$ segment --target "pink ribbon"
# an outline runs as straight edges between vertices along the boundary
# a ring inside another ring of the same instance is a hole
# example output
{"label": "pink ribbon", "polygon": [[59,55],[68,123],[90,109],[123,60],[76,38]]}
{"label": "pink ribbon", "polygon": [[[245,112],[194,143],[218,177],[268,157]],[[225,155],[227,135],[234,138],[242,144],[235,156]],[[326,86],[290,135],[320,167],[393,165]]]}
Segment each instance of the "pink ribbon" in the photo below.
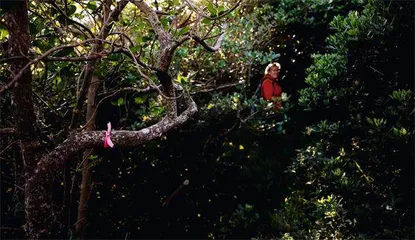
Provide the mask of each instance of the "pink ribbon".
{"label": "pink ribbon", "polygon": [[109,147],[113,148],[114,146],[114,145],[110,138],[111,130],[111,124],[112,123],[108,122],[107,127],[107,131],[105,133],[104,144],[104,148],[109,148]]}

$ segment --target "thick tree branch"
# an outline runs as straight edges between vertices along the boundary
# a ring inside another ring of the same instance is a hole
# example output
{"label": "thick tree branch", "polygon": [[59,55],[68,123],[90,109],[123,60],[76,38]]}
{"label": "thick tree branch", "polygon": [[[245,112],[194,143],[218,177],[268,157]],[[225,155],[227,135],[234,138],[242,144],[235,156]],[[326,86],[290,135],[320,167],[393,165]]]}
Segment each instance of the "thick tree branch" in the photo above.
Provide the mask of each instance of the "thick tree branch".
{"label": "thick tree branch", "polygon": [[165,102],[168,117],[172,118],[172,119],[177,117],[177,105],[175,95],[175,91],[173,83],[171,78],[168,74],[168,70],[172,60],[175,49],[179,46],[178,41],[177,43],[169,32],[164,30],[155,11],[143,0],[131,0],[137,7],[147,18],[150,25],[156,34],[158,40],[160,45],[160,49],[158,53],[157,62],[157,76],[161,83],[163,87],[163,92],[166,100],[166,104]]}
{"label": "thick tree branch", "polygon": [[118,20],[119,16],[120,15],[122,11],[128,3],[130,1],[126,0],[120,0],[117,4],[115,8],[110,12],[109,16],[105,21],[101,30],[99,34],[99,37],[104,39],[108,36],[110,31],[112,27],[114,22]]}
{"label": "thick tree branch", "polygon": [[[70,156],[85,149],[92,148],[102,148],[105,134],[105,131],[86,131],[73,134],[53,151],[41,159],[38,163],[34,172],[26,183],[26,213],[28,218],[33,219],[37,219],[37,221],[31,221],[26,227],[30,233],[32,229],[44,229],[44,231],[38,232],[28,238],[52,237],[56,237],[55,233],[60,231],[62,226],[58,224],[59,214],[55,210],[50,199],[47,198],[48,194],[48,185],[56,171],[61,168],[65,162],[71,159]],[[143,143],[150,141],[183,124],[193,115],[197,112],[197,107],[194,101],[189,97],[187,97],[188,103],[188,108],[177,117],[172,119],[166,117],[158,123],[139,131],[112,131],[111,138],[116,147],[136,147]]]}
{"label": "thick tree branch", "polygon": [[131,2],[135,4],[141,12],[142,12],[147,16],[148,20],[149,23],[155,32],[158,40],[159,40],[161,48],[164,48],[172,43],[173,41],[171,34],[164,30],[161,23],[158,18],[157,14],[145,1],[141,0],[131,0]]}
{"label": "thick tree branch", "polygon": [[[187,121],[193,114],[197,112],[197,107],[194,101],[190,98],[188,98],[188,108],[180,115],[174,119],[165,118],[156,124],[138,131],[111,131],[111,138],[116,147],[135,147],[141,145],[142,143],[150,141],[161,136],[172,129],[181,125]],[[47,156],[40,161],[37,168],[39,168],[44,165],[52,164],[50,160],[56,164],[61,164],[73,154],[87,148],[92,148],[94,147],[99,148],[103,146],[103,140],[105,135],[105,131],[87,131],[76,133],[71,136]]]}

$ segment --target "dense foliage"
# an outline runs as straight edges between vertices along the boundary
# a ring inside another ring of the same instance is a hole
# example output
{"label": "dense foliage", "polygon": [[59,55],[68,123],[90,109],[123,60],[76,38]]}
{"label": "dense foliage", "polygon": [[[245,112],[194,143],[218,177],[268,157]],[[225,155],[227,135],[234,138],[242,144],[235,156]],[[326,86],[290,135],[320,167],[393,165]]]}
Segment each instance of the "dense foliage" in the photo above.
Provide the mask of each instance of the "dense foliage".
{"label": "dense foliage", "polygon": [[[276,0],[264,4],[246,0],[232,13],[218,20],[203,19],[200,34],[219,34],[221,25],[228,23],[227,33],[220,51],[211,54],[193,42],[188,42],[178,48],[173,58],[170,75],[194,97],[199,109],[198,115],[183,126],[137,148],[98,149],[89,159],[94,174],[86,238],[267,238],[290,239],[409,238],[414,237],[414,69],[414,4],[410,1],[334,1]],[[155,92],[146,95],[117,91],[126,87],[144,88],[149,85],[136,70],[130,58],[121,53],[101,59],[94,74],[103,80],[96,122],[97,128],[104,129],[109,120],[115,129],[134,130],[149,126],[162,118],[165,111],[162,98]],[[51,62],[33,64],[33,91],[40,137],[49,149],[66,139],[71,121],[71,111],[76,102],[83,65],[78,62]],[[24,232],[20,230],[24,222],[24,200],[22,196],[22,161],[14,137],[8,137],[1,140],[2,237],[22,237]],[[56,30],[68,20],[54,8],[31,1],[30,27],[33,50],[39,53],[82,37]],[[128,6],[117,25],[117,30],[128,32],[134,45],[130,50],[140,54],[142,61],[151,64],[158,49],[155,35],[146,22]],[[258,98],[255,92],[266,65],[273,60],[282,64],[283,109],[275,111],[270,104]],[[100,9],[100,1],[63,1],[69,17],[83,20],[95,32],[99,23],[88,22],[87,17]],[[179,6],[181,1],[160,1],[160,8],[173,10],[175,18],[169,15],[161,17],[163,28],[169,29],[185,20],[187,16]],[[213,19],[231,8],[233,1],[199,1]],[[8,127],[12,125],[11,95],[7,92],[1,95],[1,126]],[[78,199],[81,167],[73,165],[73,199]],[[57,52],[54,57],[76,57],[79,52],[87,49],[74,47]],[[56,178],[53,194],[62,201],[64,173]],[[7,64],[1,63],[1,84],[7,83]],[[0,41],[6,43],[8,32],[0,26]],[[175,35],[184,35],[190,28],[181,28]],[[76,215],[76,200],[71,205],[71,215]],[[149,76],[157,83],[156,74],[150,72]],[[75,218],[67,226],[72,231]],[[189,185],[181,184],[189,179]]]}

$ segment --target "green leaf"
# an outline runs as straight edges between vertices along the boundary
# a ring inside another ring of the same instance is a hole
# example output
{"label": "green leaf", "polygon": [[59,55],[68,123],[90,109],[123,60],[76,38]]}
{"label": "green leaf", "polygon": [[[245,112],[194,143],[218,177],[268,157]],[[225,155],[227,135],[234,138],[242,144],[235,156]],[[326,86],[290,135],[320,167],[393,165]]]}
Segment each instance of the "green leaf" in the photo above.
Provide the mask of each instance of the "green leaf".
{"label": "green leaf", "polygon": [[34,35],[38,34],[43,28],[44,30],[44,22],[39,20],[40,19],[36,19],[36,20],[29,23],[29,29],[31,34]]}
{"label": "green leaf", "polygon": [[208,25],[210,25],[212,21],[210,19],[206,18],[202,20],[202,23]]}
{"label": "green leaf", "polygon": [[0,29],[0,40],[2,40],[8,37],[9,33],[6,29]]}
{"label": "green leaf", "polygon": [[146,101],[146,97],[136,97],[134,100],[135,103],[137,104],[141,104],[145,102]]}
{"label": "green leaf", "polygon": [[130,48],[130,50],[134,53],[138,53],[141,48],[141,47],[137,45]]}
{"label": "green leaf", "polygon": [[76,6],[74,5],[70,5],[68,8],[68,10],[67,15],[70,16],[76,12]]}
{"label": "green leaf", "polygon": [[169,20],[166,18],[162,18],[160,21],[163,27],[163,28],[167,29],[169,26]]}
{"label": "green leaf", "polygon": [[117,101],[117,105],[120,106],[124,104],[124,98],[122,98],[120,97]]}
{"label": "green leaf", "polygon": [[[136,38],[136,42],[139,44],[143,43],[143,38],[140,36]],[[134,47],[136,47],[135,45]],[[131,49],[133,49],[132,47]]]}
{"label": "green leaf", "polygon": [[180,30],[178,33],[179,36],[183,35],[189,31],[189,26],[187,26],[181,29]]}
{"label": "green leaf", "polygon": [[223,6],[219,6],[217,10],[218,14],[219,15],[220,15],[225,12],[226,12],[226,8]]}
{"label": "green leaf", "polygon": [[177,77],[177,80],[175,80],[181,84],[184,84],[188,82],[188,79],[186,77],[179,74]]}
{"label": "green leaf", "polygon": [[216,16],[217,11],[216,10],[213,4],[214,3],[209,2],[207,5],[207,7],[209,11],[212,15]]}
{"label": "green leaf", "polygon": [[45,51],[51,48],[47,42],[43,40],[34,40],[32,44],[33,46],[38,47],[41,51]]}
{"label": "green leaf", "polygon": [[96,2],[94,1],[89,1],[87,5],[87,8],[92,10],[96,10],[97,8]]}
{"label": "green leaf", "polygon": [[64,57],[69,55],[74,52],[74,48],[72,47],[68,47],[70,48],[65,48],[59,51],[52,56],[60,57]]}
{"label": "green leaf", "polygon": [[394,137],[395,135],[396,137],[399,136],[399,130],[398,129],[394,127],[393,130]]}

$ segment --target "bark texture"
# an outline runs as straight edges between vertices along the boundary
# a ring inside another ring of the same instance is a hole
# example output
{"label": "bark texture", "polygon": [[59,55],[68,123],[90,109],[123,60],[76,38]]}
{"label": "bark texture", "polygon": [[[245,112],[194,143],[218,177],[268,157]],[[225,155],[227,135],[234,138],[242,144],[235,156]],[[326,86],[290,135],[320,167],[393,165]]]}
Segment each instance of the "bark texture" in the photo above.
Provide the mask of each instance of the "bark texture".
{"label": "bark texture", "polygon": [[[36,115],[35,117],[32,95],[32,76],[29,68],[21,74],[17,83],[12,86],[12,95],[13,101],[16,111],[14,112],[17,134],[19,141],[24,167],[25,177],[26,181],[25,186],[26,220],[25,230],[29,238],[39,238],[43,236],[47,236],[47,229],[50,222],[33,212],[31,206],[28,202],[36,202],[38,207],[45,207],[44,211],[48,211],[48,206],[51,206],[51,199],[48,198],[48,193],[41,196],[33,196],[29,185],[28,184],[28,179],[33,176],[37,161],[36,156],[36,151],[40,144],[36,137],[37,136]],[[30,45],[30,40],[27,1],[16,1],[13,7],[5,13],[5,24],[9,32],[9,46],[7,50],[7,55],[11,57],[17,57],[27,55]],[[10,64],[10,69],[12,73],[17,74],[30,61],[26,59],[14,62]]]}
{"label": "bark texture", "polygon": [[171,34],[163,29],[162,25],[155,11],[144,1],[133,1],[134,3],[141,12],[147,16],[148,21],[152,28],[155,32],[160,45],[160,48],[157,59],[157,76],[159,80],[163,87],[163,94],[171,99],[165,99],[166,110],[168,117],[173,118],[177,117],[177,102],[175,98],[176,95],[172,80],[172,79],[168,74],[168,70],[172,60],[174,53],[175,49],[179,46],[179,42],[175,40]]}
{"label": "bark texture", "polygon": [[[97,92],[101,82],[100,79],[93,77],[95,67],[99,60],[88,62],[84,70],[84,79],[83,86],[81,90],[81,94],[77,102],[77,106],[75,109],[71,125],[72,128],[76,126],[79,114],[80,107],[83,105],[86,91],[88,92],[87,99],[86,125],[85,129],[89,131],[95,130],[95,109],[97,106]],[[91,189],[92,179],[92,172],[89,166],[89,157],[92,153],[93,149],[89,150],[86,150],[83,155],[82,170],[82,179],[80,197],[78,208],[78,212],[77,221],[75,226],[77,235],[79,238],[83,238],[87,224],[88,208],[88,203],[90,198],[92,187]],[[114,21],[116,21],[124,8],[128,2],[124,0],[118,2],[113,11],[110,11],[112,1],[108,0],[104,2],[103,17],[102,19],[103,25],[98,35],[99,39],[105,39],[108,37]],[[103,42],[98,42],[93,45],[93,53],[100,52],[105,48]]]}
{"label": "bark texture", "polygon": [[[81,188],[80,199],[78,207],[78,216],[76,226],[76,231],[79,238],[84,238],[85,229],[87,224],[88,210],[88,203],[90,198],[92,187],[92,171],[90,167],[89,156],[92,154],[93,150],[86,150],[83,155],[82,168],[82,179]],[[96,116],[94,113],[97,103],[96,97],[98,88],[100,84],[100,79],[93,76],[91,83],[88,90],[88,96],[86,120],[86,125],[85,130],[90,131],[95,130],[95,124]]]}

